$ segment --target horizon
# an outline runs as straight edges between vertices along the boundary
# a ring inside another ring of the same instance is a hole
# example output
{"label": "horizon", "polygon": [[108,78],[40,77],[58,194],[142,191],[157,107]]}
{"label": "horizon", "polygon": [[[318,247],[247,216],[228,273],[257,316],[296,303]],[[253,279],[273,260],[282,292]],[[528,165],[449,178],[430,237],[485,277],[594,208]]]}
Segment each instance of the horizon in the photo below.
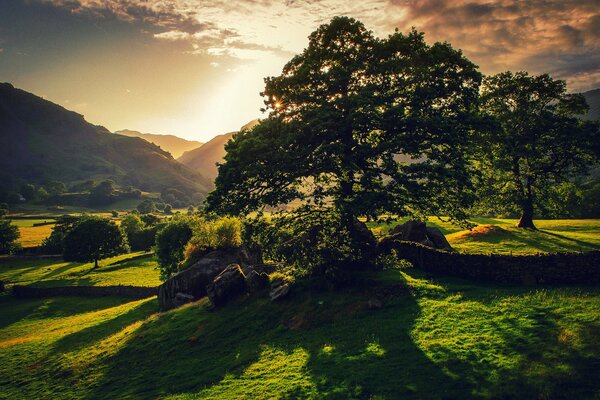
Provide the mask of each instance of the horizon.
{"label": "horizon", "polygon": [[567,81],[570,92],[582,92],[600,88],[600,14],[596,1],[540,2],[522,3],[508,0],[447,2],[436,0],[414,2],[374,0],[348,5],[338,0],[326,0],[314,2],[291,1],[281,4],[268,1],[242,1],[233,6],[224,2],[168,1],[17,0],[0,4],[0,77],[15,86],[81,114],[91,123],[104,126],[112,132],[126,129],[155,134],[169,134],[190,140],[205,142],[218,135],[237,130],[249,121],[267,116],[261,113],[263,78],[280,74],[284,64],[306,46],[309,33],[335,15],[347,15],[361,21],[378,36],[383,37],[398,29],[404,33],[412,27],[424,32],[427,42],[447,41],[476,63],[485,75],[508,70],[528,70],[533,74],[546,73]]}

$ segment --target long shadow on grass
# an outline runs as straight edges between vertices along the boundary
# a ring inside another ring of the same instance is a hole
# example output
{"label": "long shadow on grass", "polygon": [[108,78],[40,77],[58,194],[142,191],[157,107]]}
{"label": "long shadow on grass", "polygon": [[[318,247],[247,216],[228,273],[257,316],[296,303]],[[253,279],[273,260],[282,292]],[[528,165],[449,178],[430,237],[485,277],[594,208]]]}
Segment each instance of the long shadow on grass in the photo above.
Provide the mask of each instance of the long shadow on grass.
{"label": "long shadow on grass", "polygon": [[593,243],[580,240],[572,238],[559,234],[548,231],[542,230],[539,231],[539,232],[556,238],[562,241],[569,242],[573,244],[575,244],[579,246],[583,249],[587,250],[591,248],[598,248],[598,245],[597,245]]}
{"label": "long shadow on grass", "polygon": [[[344,399],[355,398],[471,398],[471,386],[460,376],[451,376],[430,360],[414,342],[410,334],[415,319],[419,314],[419,308],[413,297],[406,292],[388,300],[383,309],[367,309],[366,304],[371,295],[368,290],[357,290],[333,293],[313,291],[299,291],[285,302],[274,304],[264,299],[241,301],[214,312],[207,312],[203,303],[170,312],[144,324],[105,366],[104,380],[90,397],[122,398],[153,398],[172,394],[201,393],[200,397],[235,398],[243,397]],[[280,367],[267,354],[285,353],[287,358]],[[253,365],[270,371],[258,376],[247,368]],[[306,356],[299,359],[292,358],[299,352]],[[297,369],[287,366],[301,363]]]}
{"label": "long shadow on grass", "polygon": [[157,300],[143,302],[124,313],[113,318],[63,337],[55,343],[53,353],[63,353],[76,351],[88,346],[93,345],[110,336],[120,331],[124,328],[136,322],[143,320],[156,311],[157,305]]}

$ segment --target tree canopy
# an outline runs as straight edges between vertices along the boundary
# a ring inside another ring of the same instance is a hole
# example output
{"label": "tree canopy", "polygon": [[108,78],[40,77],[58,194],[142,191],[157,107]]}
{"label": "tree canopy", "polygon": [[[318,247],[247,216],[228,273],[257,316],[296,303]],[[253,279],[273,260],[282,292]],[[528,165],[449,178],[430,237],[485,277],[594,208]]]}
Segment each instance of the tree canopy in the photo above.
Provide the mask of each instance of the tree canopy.
{"label": "tree canopy", "polygon": [[550,194],[562,182],[575,175],[585,173],[588,167],[598,160],[600,137],[597,122],[584,121],[579,118],[587,111],[588,107],[583,96],[579,94],[568,94],[565,81],[553,79],[548,75],[531,76],[525,72],[506,72],[485,78],[482,88],[482,108],[484,115],[489,116],[493,124],[492,128],[482,132],[483,142],[480,165],[483,178],[480,183],[482,197],[488,197],[498,205],[513,206],[521,210],[520,227],[535,228],[533,221],[534,208],[543,208],[545,202],[555,197]]}
{"label": "tree canopy", "polygon": [[127,252],[129,249],[125,235],[115,222],[104,218],[92,216],[86,216],[77,221],[67,233],[63,241],[64,247],[64,251],[63,256],[66,261],[72,261],[85,262],[94,261],[94,267],[98,268],[98,260],[115,255]]}
{"label": "tree canopy", "polygon": [[236,214],[285,205],[304,213],[331,211],[339,216],[341,226],[351,232],[355,231],[356,217],[387,213],[397,215],[445,215],[459,219],[465,218],[464,210],[472,201],[467,147],[476,117],[478,92],[481,76],[475,65],[447,43],[426,44],[423,34],[413,31],[407,34],[396,32],[385,39],[377,38],[358,21],[344,17],[337,17],[310,34],[308,47],[286,64],[280,76],[266,78],[263,95],[269,116],[252,130],[239,132],[226,146],[227,153],[224,164],[220,166],[215,189],[208,198],[209,209],[224,213]]}

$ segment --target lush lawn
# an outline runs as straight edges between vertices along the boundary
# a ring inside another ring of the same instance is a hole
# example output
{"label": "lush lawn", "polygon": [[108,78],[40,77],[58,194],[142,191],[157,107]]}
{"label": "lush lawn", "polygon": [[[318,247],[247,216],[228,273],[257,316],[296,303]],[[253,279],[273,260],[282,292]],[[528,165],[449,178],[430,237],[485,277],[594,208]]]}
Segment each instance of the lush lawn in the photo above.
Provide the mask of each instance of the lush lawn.
{"label": "lush lawn", "polygon": [[[535,221],[538,231],[516,228],[516,220],[484,218],[475,218],[470,221],[480,227],[471,232],[448,222],[444,222],[436,218],[431,218],[427,224],[437,226],[444,233],[452,246],[459,251],[470,253],[528,254],[555,252],[575,252],[595,250],[600,249],[600,220],[539,220]],[[377,223],[369,223],[376,234],[384,235],[402,220],[393,224]],[[489,230],[489,225],[497,227]]]}
{"label": "lush lawn", "polygon": [[[261,399],[282,398],[349,399],[353,398],[376,399],[478,398],[551,399],[597,398],[600,394],[600,383],[597,378],[600,365],[600,288],[581,287],[533,289],[475,284],[455,279],[427,279],[414,270],[386,272],[376,278],[385,289],[371,285],[335,293],[297,289],[290,299],[276,305],[263,298],[241,300],[218,311],[208,310],[206,300],[163,314],[156,314],[156,299],[127,302],[109,298],[97,299],[59,298],[43,300],[16,300],[2,295],[0,299],[0,397],[15,399],[49,398],[214,399]],[[387,294],[382,309],[367,309],[366,301],[384,290]]]}
{"label": "lush lawn", "polygon": [[59,260],[38,260],[30,261],[26,260],[12,261],[0,260],[0,280],[13,284],[43,286],[92,285],[104,286],[113,285],[156,286],[160,284],[159,276],[155,259],[151,257],[128,261],[127,259],[144,253],[138,252],[101,260],[99,269],[93,270],[93,263],[86,263],[66,262]]}

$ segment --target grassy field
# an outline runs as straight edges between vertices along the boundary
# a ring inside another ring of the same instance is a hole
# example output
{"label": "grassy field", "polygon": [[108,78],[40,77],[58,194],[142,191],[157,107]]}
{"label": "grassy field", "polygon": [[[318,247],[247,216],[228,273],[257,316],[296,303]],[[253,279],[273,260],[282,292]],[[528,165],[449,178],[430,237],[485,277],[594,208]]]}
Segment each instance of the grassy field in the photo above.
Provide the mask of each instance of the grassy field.
{"label": "grassy field", "polygon": [[[9,399],[29,399],[33,398],[230,399],[312,398],[317,399],[404,399],[471,398],[556,399],[597,398],[600,392],[597,374],[600,363],[600,288],[584,287],[530,289],[506,286],[489,286],[452,279],[433,279],[422,276],[417,270],[389,271],[375,278],[377,283],[339,293],[297,289],[289,300],[274,304],[265,299],[246,299],[212,312],[205,300],[167,313],[158,313],[156,300],[125,301],[109,298],[94,299],[58,298],[39,300],[17,300],[0,295],[0,396]],[[386,293],[383,309],[369,309],[366,305],[373,293]]]}
{"label": "grassy field", "polygon": [[[450,223],[441,221],[437,218],[431,218],[427,224],[437,226],[445,234],[450,244],[458,251],[467,253],[528,254],[556,252],[571,252],[588,251],[600,249],[600,220],[541,220],[535,221],[538,231],[515,228],[517,220],[484,218],[475,218],[470,221],[478,226],[473,230],[469,231]],[[402,221],[390,224],[374,223],[369,224],[376,234],[384,235],[396,225],[403,222]]]}
{"label": "grassy field", "polygon": [[[477,283],[453,278],[433,277],[413,268],[363,276],[354,287],[336,292],[327,291],[314,284],[299,282],[288,299],[274,304],[264,297],[242,298],[219,310],[212,310],[206,299],[166,313],[159,313],[156,298],[134,301],[115,298],[59,298],[20,300],[0,294],[0,399],[241,399],[589,399],[600,398],[600,287],[585,286],[555,287],[524,287]],[[572,251],[600,248],[600,221],[538,221],[539,233],[511,228],[515,221],[479,219],[480,227],[469,233],[438,220],[432,221],[444,231],[454,247],[467,252],[531,253],[549,251]],[[128,261],[135,253],[101,261],[101,268],[92,271],[92,264],[68,263],[56,260],[12,261],[0,260],[0,281],[40,286],[71,285],[126,285],[154,286],[159,283],[154,257]],[[383,308],[371,308],[367,305],[375,297],[382,299]],[[390,226],[373,226],[380,234]]]}
{"label": "grassy field", "polygon": [[156,260],[152,257],[128,261],[129,258],[141,255],[143,251],[119,256],[102,260],[98,269],[93,270],[93,263],[86,263],[66,262],[59,260],[24,260],[12,261],[0,260],[0,280],[13,284],[41,286],[47,287],[52,286],[89,285],[95,286],[120,285],[149,286],[156,286],[160,283]]}
{"label": "grassy field", "polygon": [[43,240],[51,234],[54,220],[49,218],[42,219],[15,219],[11,221],[13,225],[19,226],[20,237],[18,241],[21,246],[25,248],[38,246],[42,244]]}

